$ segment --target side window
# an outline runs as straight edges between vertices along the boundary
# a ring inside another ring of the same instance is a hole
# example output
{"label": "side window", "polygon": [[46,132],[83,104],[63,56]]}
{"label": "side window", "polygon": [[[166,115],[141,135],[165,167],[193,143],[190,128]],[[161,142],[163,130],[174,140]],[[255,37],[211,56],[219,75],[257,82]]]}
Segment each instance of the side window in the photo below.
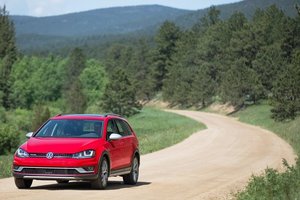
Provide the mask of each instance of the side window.
{"label": "side window", "polygon": [[120,122],[120,120],[116,120],[115,122],[116,122],[117,127],[119,131],[119,134],[123,136],[125,136],[125,134],[122,126]]}
{"label": "side window", "polygon": [[118,131],[113,120],[111,120],[108,122],[107,129],[107,140],[111,134],[114,133],[118,133]]}
{"label": "side window", "polygon": [[131,135],[131,131],[127,123],[122,120],[116,120],[116,122],[119,132],[122,136],[126,136]]}

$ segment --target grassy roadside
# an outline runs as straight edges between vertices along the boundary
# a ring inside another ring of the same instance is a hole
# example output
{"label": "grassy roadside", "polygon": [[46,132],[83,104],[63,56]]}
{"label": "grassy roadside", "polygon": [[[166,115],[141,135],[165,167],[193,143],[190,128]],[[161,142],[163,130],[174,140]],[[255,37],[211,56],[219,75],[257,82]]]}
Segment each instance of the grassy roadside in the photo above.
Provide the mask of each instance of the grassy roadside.
{"label": "grassy roadside", "polygon": [[[292,199],[290,200],[300,199],[300,162],[298,161],[296,166],[290,166],[286,165],[287,169],[285,173],[279,173],[278,171],[271,169],[266,169],[264,174],[260,176],[254,176],[250,179],[248,184],[244,191],[237,194],[237,199],[247,200],[250,199]],[[300,155],[300,117],[299,117],[292,121],[284,122],[275,122],[271,117],[270,106],[264,103],[263,104],[251,106],[244,110],[237,112],[232,116],[239,118],[240,121],[267,129],[275,133],[287,141],[294,149],[298,156]]]}
{"label": "grassy roadside", "polygon": [[[142,154],[153,152],[167,147],[175,144],[181,141],[197,131],[205,128],[206,127],[202,124],[186,117],[182,116],[172,113],[165,112],[157,109],[149,108],[144,108],[142,112],[128,119],[137,134],[140,144],[140,149]],[[0,178],[9,177],[11,176],[11,171],[12,155],[6,155],[4,156],[0,156]]]}
{"label": "grassy roadside", "polygon": [[13,155],[4,155],[0,156],[0,178],[10,177],[11,175],[11,168],[13,157]]}

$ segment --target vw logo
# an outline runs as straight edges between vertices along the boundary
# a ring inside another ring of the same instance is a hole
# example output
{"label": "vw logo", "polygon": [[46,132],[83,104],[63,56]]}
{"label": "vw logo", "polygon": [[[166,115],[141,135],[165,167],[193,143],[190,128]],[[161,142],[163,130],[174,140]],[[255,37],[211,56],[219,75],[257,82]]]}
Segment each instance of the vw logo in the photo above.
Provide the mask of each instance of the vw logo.
{"label": "vw logo", "polygon": [[54,156],[55,155],[51,152],[48,152],[46,155],[47,160],[48,159],[52,159]]}

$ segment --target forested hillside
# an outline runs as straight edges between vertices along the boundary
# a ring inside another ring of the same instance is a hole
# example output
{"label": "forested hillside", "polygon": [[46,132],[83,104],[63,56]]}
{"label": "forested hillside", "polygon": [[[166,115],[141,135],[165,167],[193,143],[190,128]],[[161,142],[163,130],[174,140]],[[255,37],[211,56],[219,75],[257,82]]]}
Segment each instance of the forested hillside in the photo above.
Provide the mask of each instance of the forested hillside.
{"label": "forested hillside", "polygon": [[[265,9],[270,6],[274,4],[279,8],[287,15],[291,17],[296,17],[297,13],[295,9],[295,3],[299,2],[299,0],[244,0],[239,2],[235,3],[228,4],[216,6],[218,10],[220,10],[221,11],[220,16],[221,19],[227,19],[235,12],[241,12],[249,19],[251,19],[254,15],[255,11],[258,9]],[[183,27],[190,27],[192,26],[209,11],[208,7],[207,9],[199,10],[179,17],[176,21],[177,24]]]}
{"label": "forested hillside", "polygon": [[[22,53],[33,55],[41,55],[54,54],[67,56],[67,52],[76,47],[80,47],[86,49],[88,56],[96,58],[103,57],[107,46],[116,40],[131,43],[132,38],[153,37],[164,20],[172,21],[182,28],[190,28],[202,18],[207,13],[209,9],[203,9],[196,11],[181,10],[162,6],[152,6],[123,7],[115,8],[103,9],[50,17],[42,17],[12,16],[16,28],[17,38],[17,45]],[[292,17],[298,15],[293,5],[300,0],[268,0],[266,1],[252,0],[241,1],[241,2],[217,6],[221,12],[220,19],[228,19],[233,13],[238,11],[244,13],[248,20],[253,16],[257,8],[264,9],[275,3],[278,8],[282,9],[285,14]]]}
{"label": "forested hillside", "polygon": [[189,11],[155,5],[151,6],[142,6],[120,7],[101,9],[55,16],[45,17],[33,17],[13,16],[12,19],[15,23],[17,35],[26,35],[31,34],[53,36],[85,36],[114,34],[126,33],[144,29],[163,22],[165,20],[172,20],[181,15],[188,13]]}
{"label": "forested hillside", "polygon": [[299,61],[300,29],[299,16],[295,18],[288,17],[274,5],[264,10],[257,10],[252,20],[248,20],[243,13],[235,13],[227,20],[221,20],[220,12],[216,7],[212,7],[207,15],[205,16],[189,30],[181,30],[175,23],[169,22],[164,23],[155,37],[156,46],[152,48],[139,45],[113,45],[108,49],[106,66],[110,70],[117,68],[126,69],[129,75],[138,80],[142,80],[142,85],[147,87],[137,91],[142,93],[142,97],[147,99],[151,94],[161,90],[165,100],[174,105],[185,107],[193,106],[197,108],[204,107],[214,101],[229,102],[237,108],[241,108],[247,104],[254,104],[262,99],[269,99],[274,107],[273,112],[274,118],[279,119],[294,118],[299,111],[300,77]]}

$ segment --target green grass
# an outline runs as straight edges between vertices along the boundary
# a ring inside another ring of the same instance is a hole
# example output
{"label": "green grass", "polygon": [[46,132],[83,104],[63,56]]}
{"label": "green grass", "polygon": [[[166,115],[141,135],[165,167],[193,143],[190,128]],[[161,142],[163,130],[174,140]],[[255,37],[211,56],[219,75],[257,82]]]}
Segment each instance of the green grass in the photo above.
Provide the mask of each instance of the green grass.
{"label": "green grass", "polygon": [[189,136],[193,133],[197,131],[205,128],[205,126],[200,123],[183,116],[178,115],[173,113],[170,113],[155,109],[151,108],[145,108],[141,113],[132,117],[128,119],[130,123],[133,127],[138,137],[140,145],[140,150],[142,154],[150,153],[173,145],[181,141]]}
{"label": "green grass", "polygon": [[10,177],[11,175],[11,171],[13,156],[11,155],[1,155],[0,158],[0,178]]}
{"label": "green grass", "polygon": [[[152,152],[168,147],[177,143],[183,140],[192,134],[197,131],[205,128],[206,127],[202,124],[186,117],[171,113],[166,112],[159,110],[151,108],[144,108],[142,112],[128,119],[137,134],[139,140],[141,153],[144,154]],[[5,155],[0,157],[0,178],[9,177],[11,176],[12,155]],[[25,132],[21,138],[23,139],[25,135]]]}
{"label": "green grass", "polygon": [[[248,184],[244,191],[240,192],[236,195],[237,199],[244,200],[251,200],[258,199],[265,200],[278,199],[283,200],[287,199],[294,200],[300,199],[300,159],[295,166],[290,166],[284,162],[286,169],[285,173],[279,173],[278,171],[271,169],[266,169],[262,175],[258,176],[254,176],[250,179]],[[271,117],[270,106],[265,103],[259,105],[255,105],[251,106],[244,110],[237,112],[234,116],[239,118],[240,121],[244,122],[264,128],[269,130],[277,134],[291,144],[298,156],[300,155],[300,117],[297,117],[294,121],[280,122],[275,122]]]}

